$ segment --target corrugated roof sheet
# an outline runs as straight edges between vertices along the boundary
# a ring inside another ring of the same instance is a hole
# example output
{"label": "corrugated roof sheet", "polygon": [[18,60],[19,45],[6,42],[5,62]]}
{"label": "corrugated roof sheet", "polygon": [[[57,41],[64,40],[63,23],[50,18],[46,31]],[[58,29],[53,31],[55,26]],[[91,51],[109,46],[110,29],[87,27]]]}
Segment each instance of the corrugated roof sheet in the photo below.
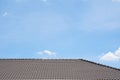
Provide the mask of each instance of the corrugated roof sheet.
{"label": "corrugated roof sheet", "polygon": [[68,80],[66,79],[71,80],[119,80],[120,78],[120,70],[118,69],[107,66],[106,66],[99,64],[94,63],[86,60],[78,59],[0,59],[0,80]]}

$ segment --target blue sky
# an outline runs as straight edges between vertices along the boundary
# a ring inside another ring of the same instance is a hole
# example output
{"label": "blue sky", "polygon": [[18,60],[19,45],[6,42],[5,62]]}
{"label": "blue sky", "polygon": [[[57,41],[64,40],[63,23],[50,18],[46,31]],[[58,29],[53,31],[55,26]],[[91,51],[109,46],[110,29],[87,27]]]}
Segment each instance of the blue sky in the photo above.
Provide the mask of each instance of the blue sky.
{"label": "blue sky", "polygon": [[120,0],[0,0],[0,58],[80,58],[89,60],[107,65],[109,65],[115,67],[120,67]]}

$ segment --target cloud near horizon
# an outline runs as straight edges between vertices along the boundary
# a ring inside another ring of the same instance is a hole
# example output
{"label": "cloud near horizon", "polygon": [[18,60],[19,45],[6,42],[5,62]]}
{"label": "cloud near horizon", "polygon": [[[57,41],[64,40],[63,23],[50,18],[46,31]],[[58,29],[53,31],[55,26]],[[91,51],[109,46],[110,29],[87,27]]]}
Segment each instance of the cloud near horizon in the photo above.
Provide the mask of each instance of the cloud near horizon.
{"label": "cloud near horizon", "polygon": [[119,48],[114,52],[109,52],[100,57],[100,60],[103,61],[120,61],[120,48]]}
{"label": "cloud near horizon", "polygon": [[55,54],[57,53],[49,50],[42,50],[44,51],[40,51],[36,53],[40,55],[46,55],[53,56],[57,55]]}

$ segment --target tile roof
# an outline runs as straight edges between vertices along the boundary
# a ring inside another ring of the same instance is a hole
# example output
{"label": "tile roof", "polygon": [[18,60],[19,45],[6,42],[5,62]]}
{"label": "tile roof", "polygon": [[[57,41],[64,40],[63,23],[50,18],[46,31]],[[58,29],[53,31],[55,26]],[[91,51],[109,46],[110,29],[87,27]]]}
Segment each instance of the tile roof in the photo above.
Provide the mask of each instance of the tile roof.
{"label": "tile roof", "polygon": [[0,59],[0,80],[120,80],[120,69],[113,68],[108,66],[106,66],[92,62],[86,60],[80,59]]}

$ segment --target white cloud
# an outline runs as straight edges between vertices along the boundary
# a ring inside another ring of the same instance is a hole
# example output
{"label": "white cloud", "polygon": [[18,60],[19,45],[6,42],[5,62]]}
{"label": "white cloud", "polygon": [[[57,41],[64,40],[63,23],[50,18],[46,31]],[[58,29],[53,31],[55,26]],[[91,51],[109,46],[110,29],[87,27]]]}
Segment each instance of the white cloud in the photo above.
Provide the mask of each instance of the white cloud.
{"label": "white cloud", "polygon": [[109,52],[100,57],[100,60],[105,61],[120,61],[120,48],[118,49],[114,52]]}
{"label": "white cloud", "polygon": [[8,14],[8,12],[4,12],[3,15],[3,16],[7,16]]}
{"label": "white cloud", "polygon": [[115,51],[115,55],[119,57],[120,57],[120,47],[119,49]]}
{"label": "white cloud", "polygon": [[112,2],[120,2],[120,0],[112,0]]}
{"label": "white cloud", "polygon": [[37,54],[42,55],[47,54],[45,55],[54,56],[57,54],[55,52],[47,50],[42,50],[44,51],[37,52]]}

